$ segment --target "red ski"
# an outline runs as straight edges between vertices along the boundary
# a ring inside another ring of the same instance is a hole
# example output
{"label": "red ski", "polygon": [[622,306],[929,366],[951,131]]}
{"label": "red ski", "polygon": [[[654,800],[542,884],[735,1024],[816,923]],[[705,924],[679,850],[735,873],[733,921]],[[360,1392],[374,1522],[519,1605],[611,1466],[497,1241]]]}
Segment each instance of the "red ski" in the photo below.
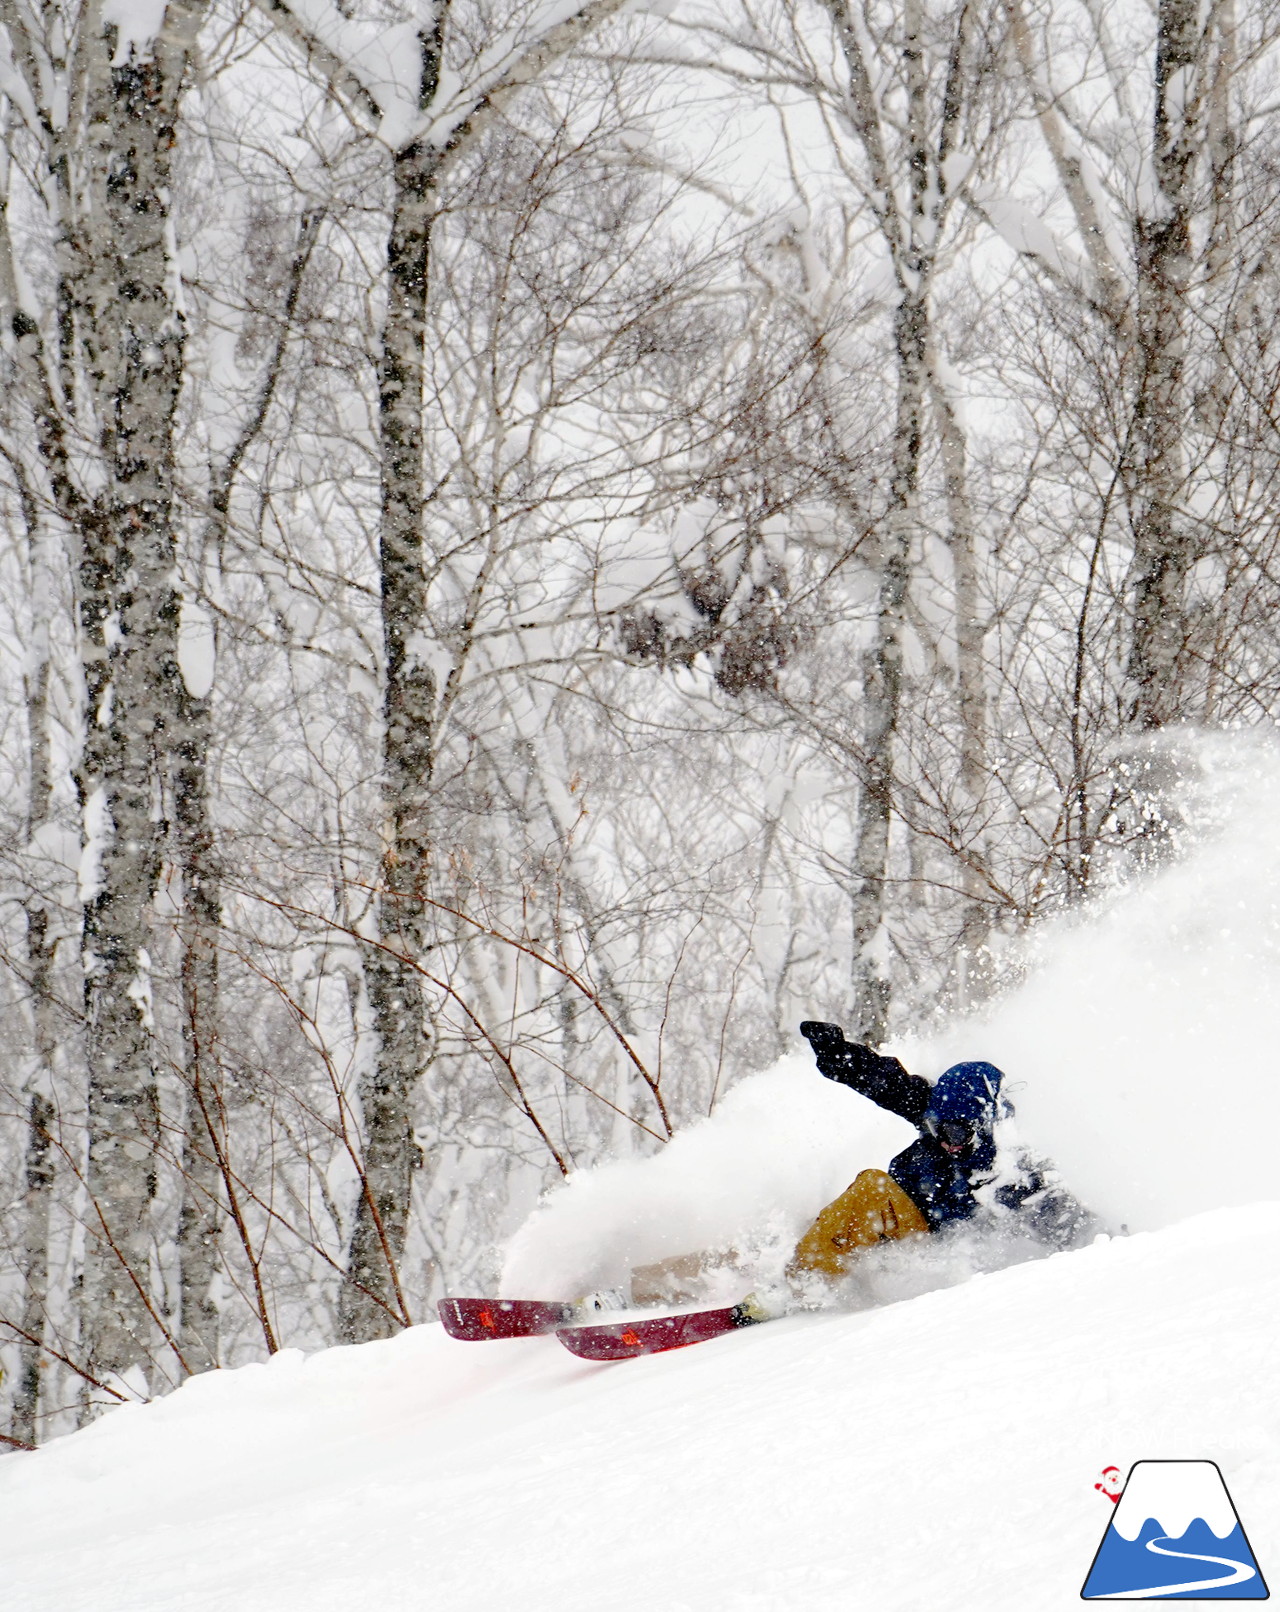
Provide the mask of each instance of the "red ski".
{"label": "red ski", "polygon": [[577,1303],[454,1297],[438,1300],[438,1314],[447,1333],[453,1338],[468,1341],[481,1341],[528,1336],[551,1332],[577,1319],[582,1311]]}
{"label": "red ski", "polygon": [[557,1329],[557,1336],[567,1349],[586,1360],[613,1361],[685,1347],[721,1336],[771,1318],[748,1300],[731,1306],[677,1315]]}

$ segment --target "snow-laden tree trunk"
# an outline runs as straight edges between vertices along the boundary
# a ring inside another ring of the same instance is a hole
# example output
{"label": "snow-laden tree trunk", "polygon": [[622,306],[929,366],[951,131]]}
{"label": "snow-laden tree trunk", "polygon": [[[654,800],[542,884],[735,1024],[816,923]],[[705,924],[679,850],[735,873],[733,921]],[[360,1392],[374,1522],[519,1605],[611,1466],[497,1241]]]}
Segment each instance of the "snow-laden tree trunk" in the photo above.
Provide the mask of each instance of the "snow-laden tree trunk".
{"label": "snow-laden tree trunk", "polygon": [[[1213,56],[1207,96],[1206,135],[1210,185],[1210,210],[1204,274],[1211,288],[1231,273],[1240,249],[1237,214],[1236,181],[1239,141],[1232,106],[1234,82],[1238,67],[1236,0],[1215,0],[1211,10]],[[1224,367],[1230,362],[1234,342],[1228,340],[1222,360]],[[1238,334],[1234,319],[1229,327],[1232,335]]]}
{"label": "snow-laden tree trunk", "polygon": [[218,1365],[219,1315],[213,1292],[219,1263],[218,1236],[222,1215],[219,1143],[223,1114],[218,1048],[220,881],[215,855],[208,786],[208,761],[211,736],[211,692],[193,671],[194,690],[183,679],[178,689],[171,791],[175,856],[182,875],[182,908],[179,927],[185,1106],[177,1248],[180,1303],[179,1347],[188,1370],[198,1373]]}
{"label": "snow-laden tree trunk", "polygon": [[[1118,274],[1114,249],[1123,228],[1103,211],[1106,191],[1071,135],[1047,79],[1047,65],[1036,60],[1020,0],[1005,0],[1015,49],[1091,273],[1089,282],[1072,283],[1071,290],[1109,325],[1120,363],[1132,352],[1135,366],[1133,430],[1124,455],[1133,506],[1133,554],[1129,577],[1131,612],[1126,671],[1126,720],[1131,732],[1145,734],[1188,715],[1191,629],[1187,599],[1187,580],[1198,553],[1195,525],[1186,504],[1189,434],[1194,418],[1187,374],[1197,212],[1207,210],[1205,266],[1209,279],[1220,273],[1229,250],[1234,141],[1230,115],[1231,80],[1235,61],[1235,18],[1230,0],[1203,8],[1197,0],[1160,0],[1157,6],[1150,157],[1136,167],[1136,207],[1131,219],[1135,296],[1129,296]],[[1053,254],[1023,244],[1019,247],[1061,286],[1064,274]],[[1112,92],[1127,106],[1124,88],[1113,83]]]}
{"label": "snow-laden tree trunk", "polygon": [[[375,1035],[375,1055],[361,1076],[359,1093],[364,1126],[364,1176],[355,1209],[339,1306],[339,1335],[351,1342],[388,1335],[409,1320],[397,1275],[408,1227],[414,1172],[422,1157],[413,1134],[412,1100],[428,1056],[422,976],[416,965],[427,943],[430,798],[436,723],[436,686],[428,655],[424,555],[424,357],[430,241],[440,152],[416,141],[393,158],[391,225],[387,253],[387,302],[379,364],[381,511],[379,548],[383,650],[383,782],[384,844],[375,944],[366,949],[366,982]],[[439,63],[438,39],[423,46],[423,94],[429,105]]]}
{"label": "snow-laden tree trunk", "polygon": [[13,1395],[9,1435],[25,1444],[36,1445],[40,1429],[41,1385],[49,1292],[49,1236],[55,1179],[53,1148],[54,1106],[48,1097],[36,1088],[30,1092],[26,1122],[19,1255],[23,1285],[18,1378]]}
{"label": "snow-laden tree trunk", "polygon": [[137,1386],[151,1357],[156,1316],[150,1297],[151,1205],[156,1185],[157,1097],[151,992],[154,902],[161,878],[164,832],[162,808],[179,701],[174,515],[174,423],[183,377],[184,323],[171,247],[170,201],[176,121],[200,9],[173,3],[154,41],[128,40],[114,21],[86,43],[89,188],[77,241],[84,336],[105,481],[81,527],[79,611],[88,723],[78,779],[85,813],[84,943],[89,1135],[86,1180],[90,1202],[82,1308],[82,1346],[94,1375],[132,1373]]}
{"label": "snow-laden tree trunk", "polygon": [[27,985],[31,1006],[34,1060],[23,1090],[27,1100],[22,1202],[18,1227],[18,1260],[23,1290],[19,1340],[19,1370],[12,1403],[10,1435],[26,1444],[38,1443],[49,1293],[50,1233],[56,1175],[53,1075],[59,1040],[54,974],[58,931],[51,909],[49,831],[56,832],[54,778],[50,738],[51,618],[55,593],[48,533],[24,471],[17,472],[28,543],[28,583],[31,615],[24,687],[28,766],[26,837],[33,859],[25,900]]}
{"label": "snow-laden tree trunk", "polygon": [[[1084,290],[1086,300],[1118,330],[1129,329],[1128,291],[1120,264],[1123,247],[1103,208],[1104,194],[1090,163],[1075,141],[1046,68],[1037,57],[1021,0],[1005,0],[1010,39],[1046,145],[1073,217],[1077,238],[1089,267],[1090,279],[1086,286],[1071,284],[1074,291]],[[1032,244],[1021,240],[1017,247],[1062,284],[1057,254],[1050,260]]]}
{"label": "snow-laden tree trunk", "polygon": [[1203,145],[1205,38],[1198,0],[1159,0],[1157,27],[1151,192],[1136,221],[1138,288],[1136,336],[1138,353],[1135,446],[1137,498],[1132,569],[1133,617],[1128,669],[1131,726],[1140,732],[1160,728],[1186,714],[1188,645],[1187,578],[1196,557],[1196,532],[1183,503],[1189,400],[1186,394],[1188,291],[1192,270],[1192,226],[1199,159]]}
{"label": "snow-laden tree trunk", "polygon": [[986,800],[988,772],[985,625],[981,615],[976,523],[969,493],[965,433],[933,354],[931,358],[931,396],[939,433],[948,519],[948,546],[952,560],[956,698],[959,727],[959,769],[954,831],[964,901],[952,975],[955,1004],[963,1011],[985,995],[992,981],[987,943],[991,928],[992,908],[984,876],[987,861]]}
{"label": "snow-laden tree trunk", "polygon": [[[858,0],[826,0],[848,73],[847,115],[865,157],[869,199],[887,250],[897,289],[893,329],[896,384],[889,493],[875,560],[879,576],[878,615],[863,662],[863,775],[856,816],[853,855],[853,1031],[863,1040],[877,1045],[886,1034],[891,988],[891,942],[886,927],[886,898],[895,779],[895,742],[901,711],[905,617],[915,534],[929,369],[931,294],[948,194],[947,168],[964,102],[968,6],[958,7],[944,78],[933,108],[925,20],[920,0],[908,0],[897,23],[899,99],[892,113],[882,102],[889,88],[874,77],[863,51],[868,19],[854,15]],[[900,173],[891,166],[890,150],[896,150]]]}
{"label": "snow-laden tree trunk", "polygon": [[[53,883],[60,877],[54,843],[59,836],[55,799],[50,707],[57,545],[36,489],[37,475],[15,444],[3,450],[17,486],[26,535],[28,618],[23,696],[28,764],[25,836],[31,862],[24,899],[26,975],[34,1058],[24,1085],[25,1125],[22,1166],[23,1192],[17,1232],[17,1264],[22,1283],[18,1373],[12,1401],[10,1436],[30,1445],[38,1442],[48,1314],[51,1218],[56,1187],[54,1070],[69,1029],[55,996],[58,929]],[[20,288],[10,224],[12,131],[7,129],[0,155],[0,307],[6,356],[13,361],[14,390],[30,411],[37,455],[47,474],[56,509],[66,517],[80,508],[70,472],[66,437],[46,364],[40,327]],[[23,64],[34,76],[37,67],[29,47]],[[0,19],[12,30],[13,13]]]}
{"label": "snow-laden tree trunk", "polygon": [[873,639],[863,659],[864,771],[859,798],[852,868],[856,882],[853,904],[853,1027],[858,1039],[877,1046],[886,1035],[891,986],[889,942],[884,930],[895,768],[895,740],[901,708],[903,637],[912,548],[916,524],[926,378],[927,291],[907,281],[895,314],[894,347],[897,369],[897,390],[890,492],[877,561],[880,579],[877,617]]}
{"label": "snow-laden tree trunk", "polygon": [[[1202,26],[1200,0],[1160,0],[1157,13],[1151,183],[1135,218],[1137,288],[1136,345],[1137,371],[1133,429],[1134,545],[1128,581],[1132,600],[1125,694],[1130,734],[1149,734],[1190,716],[1196,669],[1188,581],[1202,544],[1187,496],[1190,433],[1194,417],[1187,374],[1195,212],[1207,199],[1197,195],[1206,148],[1206,99],[1210,31]],[[1120,807],[1140,862],[1167,856],[1179,814],[1175,802],[1180,764],[1172,751],[1136,745],[1120,754]]]}

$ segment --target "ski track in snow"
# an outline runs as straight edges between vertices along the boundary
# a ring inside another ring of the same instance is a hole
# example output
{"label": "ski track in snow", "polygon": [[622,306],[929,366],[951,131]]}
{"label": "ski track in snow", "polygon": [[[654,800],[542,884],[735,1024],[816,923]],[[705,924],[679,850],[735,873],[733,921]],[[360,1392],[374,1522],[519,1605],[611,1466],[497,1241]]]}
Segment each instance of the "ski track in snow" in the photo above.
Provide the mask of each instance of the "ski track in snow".
{"label": "ski track in snow", "polygon": [[576,1360],[551,1337],[468,1345],[421,1326],[390,1341],[211,1374],[148,1406],[124,1408],[35,1454],[0,1458],[4,1612],[467,1612],[506,1606],[525,1612],[824,1612],[856,1606],[883,1612],[1063,1612],[1074,1607],[1112,1509],[1092,1488],[1101,1467],[1157,1457],[1217,1460],[1264,1574],[1280,1571],[1280,1391],[1273,1376],[1274,1318],[1280,1310],[1280,1203],[1214,1211],[1174,1226],[1001,1271],[866,1313],[798,1316],[672,1354],[601,1367]]}

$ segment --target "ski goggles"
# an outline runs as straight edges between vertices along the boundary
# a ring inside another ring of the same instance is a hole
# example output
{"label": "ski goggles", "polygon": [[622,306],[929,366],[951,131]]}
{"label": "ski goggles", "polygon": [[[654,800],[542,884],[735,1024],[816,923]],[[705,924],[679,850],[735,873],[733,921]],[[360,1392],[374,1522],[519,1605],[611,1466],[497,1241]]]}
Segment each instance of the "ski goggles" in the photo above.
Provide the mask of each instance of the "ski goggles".
{"label": "ski goggles", "polygon": [[970,1150],[976,1139],[976,1130],[972,1126],[957,1122],[939,1121],[936,1116],[926,1113],[922,1121],[922,1127],[929,1136],[938,1142],[945,1151],[953,1155],[958,1155]]}

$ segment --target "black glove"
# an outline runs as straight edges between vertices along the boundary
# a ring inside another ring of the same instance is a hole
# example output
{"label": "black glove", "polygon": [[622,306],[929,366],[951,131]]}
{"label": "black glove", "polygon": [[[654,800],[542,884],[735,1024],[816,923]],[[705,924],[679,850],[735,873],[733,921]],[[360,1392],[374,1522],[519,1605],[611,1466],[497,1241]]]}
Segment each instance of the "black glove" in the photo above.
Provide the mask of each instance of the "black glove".
{"label": "black glove", "polygon": [[837,1025],[816,1021],[803,1021],[799,1027],[800,1034],[809,1042],[815,1056],[835,1051],[845,1045],[843,1030]]}

